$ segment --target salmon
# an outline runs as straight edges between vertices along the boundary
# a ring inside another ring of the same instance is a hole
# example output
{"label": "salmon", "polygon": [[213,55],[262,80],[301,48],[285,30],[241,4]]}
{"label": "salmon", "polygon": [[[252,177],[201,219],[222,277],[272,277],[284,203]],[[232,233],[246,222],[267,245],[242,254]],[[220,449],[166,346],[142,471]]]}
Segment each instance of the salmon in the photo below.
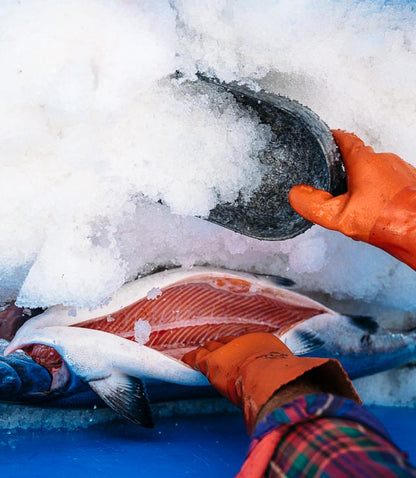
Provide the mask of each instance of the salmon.
{"label": "salmon", "polygon": [[[416,342],[414,333],[393,333],[384,329],[371,317],[342,315],[313,300],[290,289],[291,282],[284,278],[200,267],[191,270],[175,269],[147,276],[125,285],[104,305],[91,310],[56,306],[30,319],[22,325],[7,348],[7,354],[23,346],[36,361],[50,370],[53,376],[52,389],[59,389],[68,375],[66,367],[91,386],[100,397],[120,413],[131,419],[135,415],[125,404],[137,402],[134,393],[144,396],[142,380],[167,381],[191,386],[203,384],[204,379],[178,360],[188,351],[210,340],[229,335],[238,336],[246,333],[263,331],[275,334],[297,355],[338,358],[351,378],[368,375],[404,364],[414,359],[416,354]],[[117,376],[130,377],[121,387],[119,379],[105,383],[104,390],[100,389],[100,380]],[[140,422],[149,424],[148,407],[140,405]],[[117,395],[122,387],[134,395],[115,401],[113,394]],[[151,369],[146,369],[140,357],[148,357],[153,362]],[[109,375],[110,363],[116,371]],[[130,362],[136,365],[132,368],[126,365]],[[134,383],[134,387],[125,384]]]}

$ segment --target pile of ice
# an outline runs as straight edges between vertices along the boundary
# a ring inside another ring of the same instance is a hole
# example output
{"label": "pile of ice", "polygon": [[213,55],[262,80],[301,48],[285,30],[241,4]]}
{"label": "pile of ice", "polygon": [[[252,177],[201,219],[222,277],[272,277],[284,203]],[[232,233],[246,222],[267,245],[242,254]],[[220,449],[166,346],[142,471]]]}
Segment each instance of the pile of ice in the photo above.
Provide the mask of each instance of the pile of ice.
{"label": "pile of ice", "polygon": [[288,276],[307,292],[328,294],[337,299],[362,301],[412,312],[416,306],[416,274],[385,253],[316,226],[297,238],[277,244],[248,239],[201,220],[218,200],[234,199],[240,190],[248,195],[259,179],[257,157],[268,138],[268,131],[225,96],[209,94],[198,84],[188,86],[171,78],[179,70],[186,80],[194,81],[197,70],[227,81],[235,80],[294,98],[313,109],[332,127],[354,131],[378,150],[390,150],[416,165],[416,108],[416,10],[404,1],[347,0],[215,0],[68,0],[60,3],[53,0],[7,0],[0,3],[1,47],[0,114],[0,302],[16,299],[19,305],[30,307],[60,303],[91,306],[107,299],[123,283],[163,265],[205,264]]}

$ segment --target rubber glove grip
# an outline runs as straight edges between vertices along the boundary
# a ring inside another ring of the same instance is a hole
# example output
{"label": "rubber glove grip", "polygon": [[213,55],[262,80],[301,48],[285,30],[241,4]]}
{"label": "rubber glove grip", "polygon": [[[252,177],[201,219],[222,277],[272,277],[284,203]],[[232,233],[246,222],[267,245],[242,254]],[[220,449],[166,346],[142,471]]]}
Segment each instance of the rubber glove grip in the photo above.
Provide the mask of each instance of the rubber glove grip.
{"label": "rubber glove grip", "polygon": [[260,410],[273,395],[282,387],[308,372],[316,369],[315,376],[319,384],[324,385],[324,390],[339,394],[358,402],[361,402],[345,372],[337,360],[316,358],[296,357],[277,337],[269,333],[251,333],[239,337],[223,345],[220,341],[212,341],[201,347],[184,355],[183,361],[205,374],[213,386],[223,395],[244,411],[247,428],[250,433]]}

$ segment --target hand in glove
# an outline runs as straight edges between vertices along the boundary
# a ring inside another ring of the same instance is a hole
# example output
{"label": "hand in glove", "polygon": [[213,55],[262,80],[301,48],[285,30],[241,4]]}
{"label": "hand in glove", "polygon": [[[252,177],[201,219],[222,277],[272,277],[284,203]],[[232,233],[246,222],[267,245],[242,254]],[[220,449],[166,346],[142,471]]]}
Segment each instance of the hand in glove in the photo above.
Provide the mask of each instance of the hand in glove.
{"label": "hand in glove", "polygon": [[[276,403],[275,408],[305,393],[301,382],[306,381],[312,392],[326,392],[344,396],[360,403],[360,400],[347,375],[337,360],[331,359],[310,358],[294,356],[284,344],[272,334],[266,333],[251,333],[237,338],[233,337],[225,337],[216,341],[212,341],[184,355],[182,360],[194,368],[201,371],[218,391],[243,410],[248,432],[253,432],[258,414],[267,402],[274,396],[279,398],[279,394],[285,398]],[[290,393],[286,393],[289,384],[296,384],[290,388]]]}
{"label": "hand in glove", "polygon": [[306,219],[329,229],[336,230],[356,240],[367,242],[383,249],[416,269],[416,169],[394,154],[388,153],[375,153],[371,147],[367,146],[354,134],[336,130],[333,135],[340,149],[347,173],[348,191],[344,194],[334,198],[330,193],[305,185],[294,186],[289,193],[289,200],[293,208]]}

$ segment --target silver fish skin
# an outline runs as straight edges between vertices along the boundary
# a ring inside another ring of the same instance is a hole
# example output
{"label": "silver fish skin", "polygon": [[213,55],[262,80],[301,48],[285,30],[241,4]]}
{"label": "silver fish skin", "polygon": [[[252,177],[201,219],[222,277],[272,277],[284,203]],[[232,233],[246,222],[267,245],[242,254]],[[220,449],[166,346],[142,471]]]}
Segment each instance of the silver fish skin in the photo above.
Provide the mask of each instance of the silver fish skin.
{"label": "silver fish skin", "polygon": [[191,386],[209,385],[208,381],[204,375],[181,362],[143,345],[102,331],[62,326],[50,326],[48,327],[38,327],[32,330],[20,331],[5,349],[4,354],[6,356],[18,349],[33,344],[41,344],[54,348],[60,355],[72,372],[85,382],[102,398],[104,402],[116,411],[132,421],[143,426],[149,427],[153,426],[150,407],[143,381],[150,380],[156,380]]}
{"label": "silver fish skin", "polygon": [[382,328],[373,317],[323,314],[311,318],[304,322],[299,324],[280,337],[293,353],[301,356],[337,358],[341,363],[351,379],[359,378],[404,365],[416,359],[416,332],[393,332]]}

